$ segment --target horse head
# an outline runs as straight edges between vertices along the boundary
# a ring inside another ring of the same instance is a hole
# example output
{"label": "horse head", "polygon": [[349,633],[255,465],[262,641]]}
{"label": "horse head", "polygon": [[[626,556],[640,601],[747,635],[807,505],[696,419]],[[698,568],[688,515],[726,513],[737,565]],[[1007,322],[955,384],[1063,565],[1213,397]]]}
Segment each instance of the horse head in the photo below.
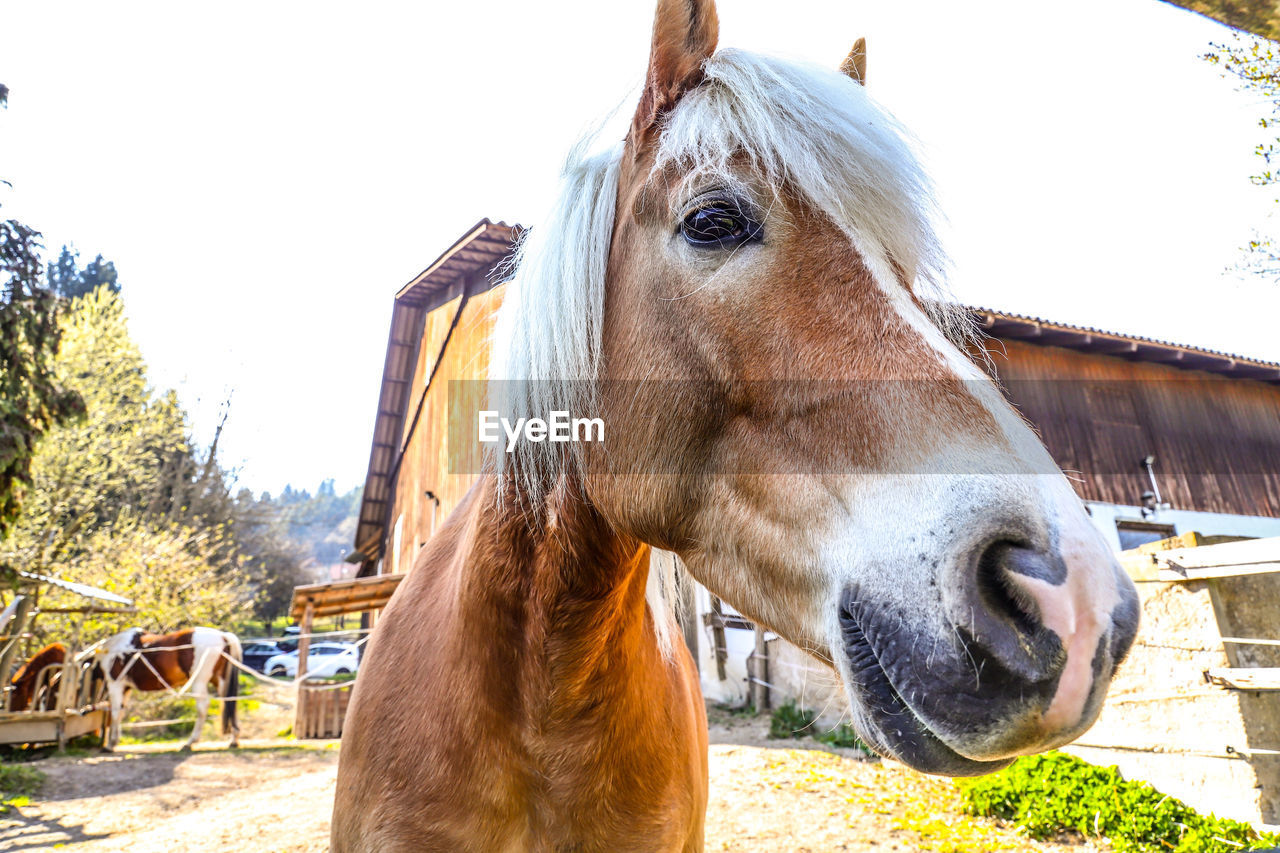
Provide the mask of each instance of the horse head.
{"label": "horse head", "polygon": [[[607,445],[539,445],[514,453],[506,472],[532,489],[551,489],[566,470],[613,528],[681,556],[692,575],[735,607],[831,665],[844,682],[858,732],[873,748],[923,770],[954,775],[987,772],[1019,754],[1049,749],[1079,736],[1097,717],[1110,677],[1135,637],[1139,609],[1135,590],[1038,437],[969,354],[976,346],[964,320],[933,297],[945,263],[933,228],[930,186],[898,124],[868,96],[862,42],[837,70],[817,68],[734,50],[716,51],[718,24],[712,0],[660,0],[645,88],[623,146],[570,164],[560,207],[530,236],[498,326],[495,376],[548,380],[523,403],[532,409],[590,407],[610,429]],[[580,379],[590,392],[567,390]]]}

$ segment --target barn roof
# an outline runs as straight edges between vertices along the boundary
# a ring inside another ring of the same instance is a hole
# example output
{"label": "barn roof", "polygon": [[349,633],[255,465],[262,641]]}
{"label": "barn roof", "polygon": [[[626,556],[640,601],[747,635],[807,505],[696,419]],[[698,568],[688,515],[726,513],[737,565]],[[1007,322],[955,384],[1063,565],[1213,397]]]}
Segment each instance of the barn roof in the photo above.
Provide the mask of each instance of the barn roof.
{"label": "barn roof", "polygon": [[970,308],[981,327],[990,337],[1018,340],[1041,346],[1059,346],[1082,351],[1108,355],[1134,361],[1160,363],[1181,369],[1205,371],[1240,378],[1280,384],[1280,363],[1248,358],[1243,356],[1139,336],[1125,335],[1094,328],[1053,322],[1040,318],[982,308]]}
{"label": "barn roof", "polygon": [[[496,283],[524,228],[484,218],[396,293],[367,474],[353,552],[347,561],[363,563],[360,574],[371,572],[385,542],[396,472],[402,453],[402,436],[426,313],[461,294],[469,280],[482,289]],[[1049,321],[1041,318],[980,307],[969,308],[980,326],[990,337],[1024,341],[1034,345],[1062,347],[1135,361],[1159,363],[1182,369],[1206,371],[1231,377],[1280,384],[1280,364],[1181,344]]]}
{"label": "barn roof", "polygon": [[301,622],[309,604],[312,608],[312,619],[363,612],[385,607],[404,576],[393,574],[351,579],[329,583],[295,586],[289,616],[296,622]]}
{"label": "barn roof", "polygon": [[486,220],[481,220],[426,268],[400,289],[395,296],[368,467],[353,552],[347,560],[365,564],[361,573],[365,573],[381,552],[390,502],[393,498],[395,469],[401,457],[401,438],[426,312],[461,292],[469,278],[487,277],[509,256],[522,230],[520,226]]}

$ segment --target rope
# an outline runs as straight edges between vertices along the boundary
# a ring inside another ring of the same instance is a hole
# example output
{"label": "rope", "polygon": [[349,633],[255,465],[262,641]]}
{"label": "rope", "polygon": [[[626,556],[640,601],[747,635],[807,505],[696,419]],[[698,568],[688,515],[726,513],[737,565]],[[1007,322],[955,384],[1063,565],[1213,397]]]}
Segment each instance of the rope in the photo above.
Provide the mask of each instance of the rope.
{"label": "rope", "polygon": [[[167,679],[158,672],[143,650],[135,651],[123,668],[122,672],[127,671],[139,657],[161,684],[165,685],[165,689],[173,698],[181,698],[193,685],[195,681],[195,674],[201,671],[212,649],[204,648],[197,664],[180,689],[175,691]],[[182,648],[195,648],[189,645]]]}
{"label": "rope", "polygon": [[[353,688],[354,681],[325,684],[306,683],[311,680],[326,677],[316,672],[305,673],[301,679],[284,680],[256,671],[224,650],[218,650],[217,654],[232,666],[255,680],[284,690],[295,695],[305,686],[308,691],[318,692]],[[125,671],[140,658],[159,682],[165,686],[164,691],[170,698],[182,699],[194,685],[195,678],[191,677],[177,690],[162,676],[151,662],[145,650],[136,650],[125,660]],[[347,631],[318,632],[294,635],[297,639],[309,639],[356,634],[366,635],[350,643],[357,649],[365,645],[371,637],[371,629],[354,629]],[[293,707],[290,703],[272,701],[245,695],[225,697],[214,694],[209,697],[222,702],[236,702],[250,700],[285,708]],[[188,722],[182,720],[122,723],[122,727],[145,727]],[[74,659],[81,661],[94,654],[108,638],[104,638],[81,651]],[[206,646],[201,648],[201,656],[193,670],[193,675],[201,670],[213,649]],[[165,647],[166,651],[197,648],[193,643]],[[275,641],[272,637],[262,640],[240,639],[242,645],[263,641]]]}
{"label": "rope", "polygon": [[[240,670],[255,679],[295,692],[305,682],[312,677],[320,678],[325,676],[310,673],[305,674],[302,679],[284,680],[258,672],[240,661],[235,660],[223,651],[222,656]],[[315,690],[339,689],[350,686],[352,682],[343,682],[332,685],[307,685],[308,689]]]}
{"label": "rope", "polygon": [[1066,746],[1112,751],[1131,752],[1177,756],[1189,756],[1236,760],[1248,760],[1256,756],[1280,756],[1280,750],[1264,748],[1249,748],[1226,745],[1222,752],[1211,752],[1203,749],[1156,745],[1150,746],[1108,745],[1074,742]]}
{"label": "rope", "polygon": [[809,666],[800,665],[781,660],[771,659],[770,666],[783,666],[795,670],[823,675],[834,678],[835,674],[834,670],[826,670]]}
{"label": "rope", "polygon": [[242,645],[261,642],[266,643],[278,643],[282,640],[292,640],[297,638],[306,637],[310,639],[357,634],[371,634],[373,629],[355,628],[324,632],[314,632],[306,634],[291,634],[287,636],[239,638]]}

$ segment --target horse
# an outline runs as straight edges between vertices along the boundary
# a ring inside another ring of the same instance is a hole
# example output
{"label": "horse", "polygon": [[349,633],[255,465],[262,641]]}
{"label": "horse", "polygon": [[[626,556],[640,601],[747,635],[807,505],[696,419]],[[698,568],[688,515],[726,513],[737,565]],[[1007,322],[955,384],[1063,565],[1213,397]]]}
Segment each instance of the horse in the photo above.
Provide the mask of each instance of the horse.
{"label": "horse", "polygon": [[150,692],[177,689],[189,693],[196,700],[197,718],[183,749],[189,749],[199,740],[208,713],[211,682],[222,701],[222,733],[230,736],[230,747],[238,747],[239,729],[237,719],[238,671],[224,656],[242,662],[242,647],[235,634],[208,627],[194,627],[163,634],[152,634],[140,628],[131,628],[107,638],[96,649],[96,671],[105,682],[110,705],[110,724],[103,746],[108,752],[118,745],[126,695],[129,689]]}
{"label": "horse", "polygon": [[57,686],[60,680],[61,667],[66,660],[67,648],[63,643],[55,642],[39,650],[20,667],[10,681],[9,711],[42,710],[53,710],[57,704]]}
{"label": "horse", "polygon": [[608,442],[527,441],[488,452],[485,470],[425,547],[376,624],[346,716],[331,828],[334,852],[413,850],[702,850],[707,791],[707,723],[697,673],[671,612],[678,596],[653,549],[675,553],[691,576],[741,612],[830,666],[844,683],[854,729],[874,750],[923,772],[956,776],[987,773],[1075,738],[1095,721],[1112,675],[1134,639],[1139,617],[1137,592],[1043,444],[979,362],[977,334],[937,297],[945,264],[935,233],[930,186],[901,127],[867,96],[864,41],[831,70],[718,46],[714,0],[658,0],[645,86],[625,138],[604,152],[581,151],[567,164],[556,206],[524,239],[496,321],[489,379],[502,381],[513,418],[566,411],[602,419]]}

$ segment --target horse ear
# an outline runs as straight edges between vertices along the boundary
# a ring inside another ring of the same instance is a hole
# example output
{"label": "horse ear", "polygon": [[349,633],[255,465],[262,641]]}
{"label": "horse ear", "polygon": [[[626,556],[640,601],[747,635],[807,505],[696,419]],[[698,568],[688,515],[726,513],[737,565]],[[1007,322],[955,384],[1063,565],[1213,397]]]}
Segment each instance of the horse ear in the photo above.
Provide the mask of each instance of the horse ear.
{"label": "horse ear", "polygon": [[674,108],[683,94],[698,85],[703,78],[702,63],[714,53],[718,39],[718,20],[714,0],[658,0],[654,26],[650,61],[645,86],[631,128],[631,142],[637,147],[649,140],[663,115]]}
{"label": "horse ear", "polygon": [[840,71],[861,85],[866,85],[866,38],[858,38],[849,54],[840,65]]}

